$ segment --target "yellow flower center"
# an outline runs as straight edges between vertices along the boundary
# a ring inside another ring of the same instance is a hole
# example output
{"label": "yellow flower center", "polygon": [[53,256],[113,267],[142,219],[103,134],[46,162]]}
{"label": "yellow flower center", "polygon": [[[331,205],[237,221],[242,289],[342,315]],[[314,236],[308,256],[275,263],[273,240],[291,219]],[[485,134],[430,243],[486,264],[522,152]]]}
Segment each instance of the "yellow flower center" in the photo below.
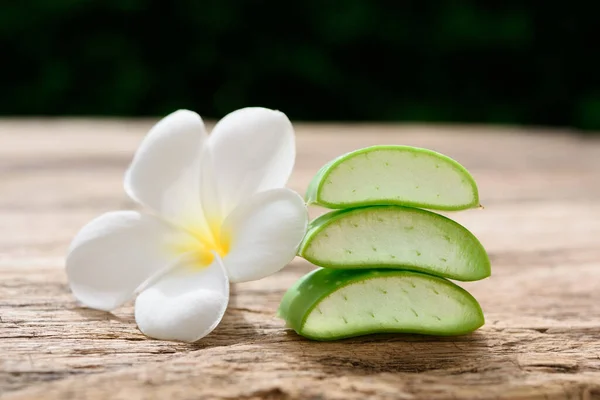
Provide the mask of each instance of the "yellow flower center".
{"label": "yellow flower center", "polygon": [[231,234],[222,232],[222,221],[210,221],[208,224],[208,230],[200,228],[196,228],[188,230],[195,240],[190,240],[183,243],[176,243],[174,249],[177,254],[192,253],[195,257],[195,266],[202,268],[210,265],[214,260],[216,252],[220,257],[224,257],[229,252],[231,241]]}

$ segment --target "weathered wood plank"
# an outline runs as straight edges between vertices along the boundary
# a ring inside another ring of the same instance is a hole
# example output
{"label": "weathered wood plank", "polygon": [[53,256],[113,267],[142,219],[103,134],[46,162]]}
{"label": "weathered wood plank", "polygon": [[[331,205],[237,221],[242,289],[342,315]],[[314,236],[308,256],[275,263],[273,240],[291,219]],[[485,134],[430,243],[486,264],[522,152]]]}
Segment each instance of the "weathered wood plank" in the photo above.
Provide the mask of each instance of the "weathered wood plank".
{"label": "weathered wood plank", "polygon": [[122,192],[122,174],[150,121],[44,120],[0,120],[0,392],[4,398],[94,399],[115,398],[329,398],[333,399],[388,398],[520,398],[527,399],[600,398],[600,201],[600,141],[566,133],[485,128],[363,125],[299,125],[298,130],[298,162],[290,186],[302,192],[317,169],[328,160],[344,152],[376,143],[397,143],[423,146],[449,154],[465,164],[479,181],[484,209],[451,214],[474,232],[489,250],[493,265],[493,276],[485,281],[463,284],[482,302],[488,324],[475,334],[456,338],[439,338],[410,335],[380,335],[330,343],[309,342],[288,331],[273,314],[285,289],[312,266],[299,258],[278,274],[261,281],[235,285],[230,307],[222,324],[211,335],[194,345],[148,340],[136,330],[131,304],[111,315],[79,307],[68,292],[62,259],[71,238],[82,224],[103,211],[135,207]]}

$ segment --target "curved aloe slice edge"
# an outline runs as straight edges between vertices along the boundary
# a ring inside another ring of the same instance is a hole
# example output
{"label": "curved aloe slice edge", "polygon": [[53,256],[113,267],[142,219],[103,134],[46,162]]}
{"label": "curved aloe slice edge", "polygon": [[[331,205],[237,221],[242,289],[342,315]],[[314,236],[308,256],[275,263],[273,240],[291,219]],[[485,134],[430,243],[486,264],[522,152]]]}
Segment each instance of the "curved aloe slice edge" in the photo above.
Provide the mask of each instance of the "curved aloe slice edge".
{"label": "curved aloe slice edge", "polygon": [[[351,208],[372,205],[402,205],[436,210],[457,211],[480,206],[477,186],[474,179],[466,169],[456,161],[444,155],[431,150],[409,146],[389,145],[378,145],[350,152],[331,161],[320,169],[310,183],[305,196],[308,204],[314,204],[333,209]],[[329,190],[325,185],[338,185]],[[348,182],[347,184],[337,182],[338,180]]]}
{"label": "curved aloe slice edge", "polygon": [[393,270],[363,270],[359,271],[318,269],[304,276],[286,292],[281,303],[278,314],[287,324],[299,334],[310,339],[323,341],[339,339],[375,333],[412,333],[445,336],[467,334],[484,325],[484,317],[480,305],[468,292],[451,282],[444,279],[416,272]]}
{"label": "curved aloe slice edge", "polygon": [[396,206],[373,206],[329,212],[312,221],[297,254],[318,266],[336,269],[352,269],[383,268],[412,270],[463,281],[474,281],[488,277],[491,273],[490,261],[486,251],[477,238],[463,226],[441,215],[425,210]]}

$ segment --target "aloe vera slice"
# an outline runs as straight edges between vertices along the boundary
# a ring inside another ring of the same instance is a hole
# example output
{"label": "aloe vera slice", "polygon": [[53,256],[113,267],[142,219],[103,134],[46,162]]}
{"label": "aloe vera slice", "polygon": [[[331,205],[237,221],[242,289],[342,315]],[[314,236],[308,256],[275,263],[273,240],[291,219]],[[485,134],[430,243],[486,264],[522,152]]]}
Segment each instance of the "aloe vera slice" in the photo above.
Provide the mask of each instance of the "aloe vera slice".
{"label": "aloe vera slice", "polygon": [[343,155],[327,164],[319,171],[310,184],[306,196],[307,202],[334,209],[350,208],[368,205],[402,205],[439,210],[461,210],[479,206],[478,190],[474,179],[464,167],[451,158],[430,150],[407,146],[380,145],[362,149]]}
{"label": "aloe vera slice", "polygon": [[318,340],[332,340],[374,333],[397,332],[439,335],[459,335],[471,332],[484,325],[484,317],[480,305],[467,291],[445,279],[416,272],[396,270],[342,270],[318,269],[304,276],[287,291],[282,300],[278,314],[293,329],[299,334],[308,338]]}
{"label": "aloe vera slice", "polygon": [[482,279],[489,276],[491,272],[490,262],[487,253],[476,237],[461,225],[441,215],[425,210],[396,206],[373,206],[361,208],[329,212],[311,222],[298,254],[318,266],[341,269],[394,268],[414,270],[463,281],[472,281]]}

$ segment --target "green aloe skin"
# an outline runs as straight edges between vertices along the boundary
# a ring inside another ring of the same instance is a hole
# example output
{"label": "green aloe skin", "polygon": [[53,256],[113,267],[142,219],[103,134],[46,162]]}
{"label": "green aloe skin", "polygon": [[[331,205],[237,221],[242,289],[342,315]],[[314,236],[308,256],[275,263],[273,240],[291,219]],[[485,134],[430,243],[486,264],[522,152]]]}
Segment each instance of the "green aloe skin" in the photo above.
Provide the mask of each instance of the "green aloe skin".
{"label": "green aloe skin", "polygon": [[458,335],[473,332],[485,323],[480,305],[469,293],[446,278],[464,281],[476,281],[491,275],[490,261],[484,248],[474,235],[461,225],[441,215],[422,209],[441,210],[461,210],[480,206],[477,186],[473,178],[464,167],[450,158],[429,150],[405,146],[374,146],[346,154],[325,165],[313,179],[306,194],[307,202],[338,210],[327,213],[312,221],[297,254],[322,268],[303,276],[284,296],[279,309],[279,316],[300,335],[315,340],[333,340],[375,333],[394,332],[439,335]]}
{"label": "green aloe skin", "polygon": [[473,178],[465,168],[451,158],[430,150],[407,146],[387,145],[379,145],[358,150],[344,155],[328,163],[319,171],[310,184],[306,196],[308,203],[319,205],[332,209],[340,209],[358,207],[369,205],[400,205],[437,210],[461,210],[480,206],[477,187]]}
{"label": "green aloe skin", "polygon": [[484,318],[481,308],[475,299],[466,291],[446,279],[416,272],[400,270],[348,270],[318,269],[307,274],[285,293],[279,309],[279,316],[285,320],[287,324],[299,334],[310,339],[327,341],[375,333],[390,333],[395,332],[440,335],[458,335],[472,332],[484,324]]}
{"label": "green aloe skin", "polygon": [[461,225],[443,216],[425,210],[395,206],[372,206],[360,208],[330,212],[312,221],[298,253],[302,257],[314,264],[322,267],[342,269],[397,268],[420,271],[462,281],[476,281],[487,277],[491,274],[490,262],[486,251],[474,235]]}

